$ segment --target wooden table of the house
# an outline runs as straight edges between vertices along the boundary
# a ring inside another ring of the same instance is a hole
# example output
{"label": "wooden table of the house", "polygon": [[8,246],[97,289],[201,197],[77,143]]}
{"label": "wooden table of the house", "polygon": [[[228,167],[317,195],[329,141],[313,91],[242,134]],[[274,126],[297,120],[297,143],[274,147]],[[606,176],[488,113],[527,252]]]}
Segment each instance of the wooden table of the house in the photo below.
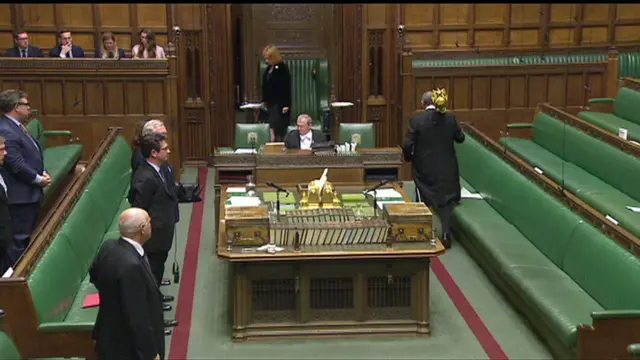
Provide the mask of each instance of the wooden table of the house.
{"label": "wooden table of the house", "polygon": [[[429,309],[429,275],[430,259],[443,254],[446,250],[438,239],[434,247],[428,242],[394,243],[390,246],[373,244],[302,246],[299,251],[285,246],[283,251],[273,254],[251,251],[237,246],[228,251],[225,230],[225,202],[220,200],[217,253],[218,257],[230,263],[230,289],[233,307],[232,314],[232,337],[234,341],[279,339],[287,337],[311,337],[391,335],[430,336]],[[338,192],[360,192],[365,188],[361,185],[334,186]],[[407,202],[411,200],[397,183],[390,185],[401,193]],[[221,193],[226,200],[227,185],[222,185]],[[258,187],[258,194],[273,189]],[[299,199],[294,186],[289,189]]]}

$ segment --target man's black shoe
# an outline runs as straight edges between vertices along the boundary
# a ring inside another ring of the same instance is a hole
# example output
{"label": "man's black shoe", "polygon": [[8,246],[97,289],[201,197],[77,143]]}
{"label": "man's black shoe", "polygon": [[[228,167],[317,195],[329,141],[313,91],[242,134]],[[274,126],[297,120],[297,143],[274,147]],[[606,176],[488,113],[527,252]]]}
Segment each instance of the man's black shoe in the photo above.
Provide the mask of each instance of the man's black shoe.
{"label": "man's black shoe", "polygon": [[162,280],[160,285],[162,286],[166,286],[171,285],[171,281],[168,279],[164,279]]}
{"label": "man's black shoe", "polygon": [[174,327],[178,326],[178,321],[174,319],[170,320],[164,320],[164,326],[167,327]]}
{"label": "man's black shoe", "polygon": [[446,233],[443,237],[443,245],[444,245],[446,249],[450,249],[452,244],[451,241],[451,234]]}
{"label": "man's black shoe", "polygon": [[163,310],[166,311],[170,311],[172,310],[172,306],[169,304],[163,304]]}
{"label": "man's black shoe", "polygon": [[163,295],[163,302],[170,302],[174,301],[174,296],[170,295]]}
{"label": "man's black shoe", "polygon": [[166,328],[164,330],[164,334],[165,336],[173,334],[172,333],[172,329]]}

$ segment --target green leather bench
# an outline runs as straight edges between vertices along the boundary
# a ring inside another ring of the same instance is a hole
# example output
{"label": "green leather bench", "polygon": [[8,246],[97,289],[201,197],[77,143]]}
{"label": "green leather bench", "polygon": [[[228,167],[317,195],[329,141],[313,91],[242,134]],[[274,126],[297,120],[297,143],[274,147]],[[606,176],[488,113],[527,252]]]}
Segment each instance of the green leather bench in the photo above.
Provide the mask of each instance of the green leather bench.
{"label": "green leather bench", "polygon": [[[545,113],[538,113],[533,124],[527,124],[533,127],[533,136],[532,140],[509,137],[500,138],[500,143],[532,165],[542,170],[544,174],[558,183],[564,183],[564,187],[596,210],[615,219],[621,226],[640,238],[640,214],[627,209],[626,206],[640,206],[640,160],[634,156],[626,153],[571,126],[567,125]],[[524,126],[523,123],[510,126]]]}
{"label": "green leather bench", "polygon": [[74,170],[75,166],[81,157],[83,149],[83,145],[78,143],[52,147],[47,146],[47,138],[53,136],[72,136],[71,132],[66,130],[44,130],[42,123],[37,119],[33,119],[25,126],[32,136],[38,140],[43,151],[44,165],[46,171],[50,174],[52,181],[50,185],[44,189],[44,193],[45,199],[54,192],[64,178],[66,174]]}
{"label": "green leather bench", "polygon": [[580,54],[558,55],[546,55],[542,56],[538,55],[505,57],[487,58],[453,59],[413,60],[412,65],[413,68],[450,67],[464,67],[475,66],[498,65],[536,64],[552,64],[575,63],[587,63],[606,62],[608,58],[608,53],[601,53],[597,54]]}
{"label": "green leather bench", "polygon": [[577,114],[580,118],[613,134],[618,135],[619,128],[625,128],[628,132],[628,140],[640,141],[640,103],[640,92],[631,89],[626,87],[621,87],[618,92],[615,98],[596,98],[587,100],[589,105],[600,104],[613,104],[613,113],[590,111],[583,111]]}
{"label": "green leather bench", "polygon": [[76,330],[91,331],[97,315],[97,308],[81,308],[85,297],[88,293],[97,292],[89,281],[88,271],[103,241],[107,239],[115,239],[119,238],[118,219],[120,212],[130,206],[126,199],[131,176],[130,164],[131,148],[123,137],[119,136],[112,145],[90,180],[85,190],[71,211],[40,260],[32,271],[27,282],[31,292],[40,325],[40,331],[48,332],[68,330]]}
{"label": "green leather bench", "polygon": [[[258,149],[270,141],[270,130],[268,124],[243,124],[240,123],[236,124],[235,141],[235,148],[252,148]],[[253,144],[250,140],[254,140]]]}
{"label": "green leather bench", "polygon": [[4,331],[0,331],[0,360],[11,360],[22,359],[22,358],[18,350],[12,340]]}
{"label": "green leather bench", "polygon": [[629,355],[634,359],[640,359],[640,343],[635,343],[637,344],[633,344],[629,345],[628,350]]}
{"label": "green leather bench", "polygon": [[[330,70],[328,60],[323,58],[309,58],[305,59],[283,59],[288,66],[291,74],[292,84],[291,124],[295,125],[298,116],[304,113],[310,115],[316,124],[323,124],[325,116],[329,116],[331,110],[329,101],[331,89],[330,82]],[[260,87],[262,85],[262,77],[268,65],[261,59],[259,66]]]}
{"label": "green leather bench", "polygon": [[592,324],[592,319],[618,317],[640,318],[640,287],[630,284],[640,284],[640,261],[608,238],[552,196],[533,183],[469,135],[463,144],[456,144],[462,186],[483,195],[483,200],[465,199],[454,210],[454,238],[465,246],[487,274],[525,316],[548,344],[556,357],[575,359],[579,324]]}

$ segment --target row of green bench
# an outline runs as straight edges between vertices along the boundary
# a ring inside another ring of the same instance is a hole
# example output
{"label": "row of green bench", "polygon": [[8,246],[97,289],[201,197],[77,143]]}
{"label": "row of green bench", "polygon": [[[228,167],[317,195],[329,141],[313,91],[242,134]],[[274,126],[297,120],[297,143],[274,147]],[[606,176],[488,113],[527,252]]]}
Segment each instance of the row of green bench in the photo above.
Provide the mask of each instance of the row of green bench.
{"label": "row of green bench", "polygon": [[530,140],[514,137],[502,137],[499,142],[513,153],[541,171],[545,175],[559,184],[599,212],[612,218],[617,225],[627,230],[635,236],[640,238],[640,212],[631,211],[627,206],[640,208],[640,159],[619,149],[543,112],[538,112],[532,124],[512,124],[508,127],[533,127],[533,135]]}
{"label": "row of green bench", "polygon": [[55,191],[68,173],[73,171],[81,156],[84,146],[80,143],[57,146],[47,146],[48,141],[47,138],[57,136],[64,136],[71,137],[71,131],[65,130],[45,130],[39,119],[33,119],[25,126],[31,135],[38,140],[42,149],[42,153],[44,160],[44,167],[51,177],[51,184],[44,189],[44,193],[45,201]]}
{"label": "row of green bench", "polygon": [[[603,234],[481,144],[470,135],[464,143],[456,145],[463,187],[484,195],[482,200],[464,200],[454,211],[454,237],[469,249],[471,254],[498,286],[533,325],[557,357],[567,358],[584,357],[585,347],[595,356],[606,347],[593,339],[586,343],[579,340],[584,332],[580,325],[593,323],[598,331],[598,322],[624,318],[640,325],[640,277],[640,261]],[[635,341],[624,338],[634,335],[606,334],[601,332],[598,339],[608,342],[610,348],[604,357],[625,356],[626,346]]]}
{"label": "row of green bench", "polygon": [[[591,109],[578,113],[578,117],[613,134],[618,135],[620,128],[627,129],[628,134],[626,139],[640,142],[640,92],[624,86],[619,88],[618,92],[615,98],[596,98],[588,100],[588,104]],[[601,108],[606,108],[608,111],[592,111],[595,110],[605,110]]]}
{"label": "row of green bench", "polygon": [[[118,136],[112,144],[75,204],[43,254],[31,270],[26,279],[13,279],[25,281],[28,288],[28,296],[20,305],[12,309],[6,304],[0,304],[0,308],[4,308],[7,313],[5,327],[14,337],[14,341],[23,356],[28,357],[54,356],[65,357],[85,357],[90,355],[63,343],[59,340],[64,339],[73,344],[68,336],[83,333],[82,339],[89,339],[97,314],[98,308],[81,308],[86,295],[97,292],[95,288],[90,282],[88,272],[95,256],[104,240],[119,238],[118,217],[121,212],[130,206],[126,198],[130,182],[131,172],[130,166],[131,148],[123,136]],[[25,333],[15,333],[8,330],[21,328],[16,322],[37,324],[37,329],[30,329]],[[93,344],[80,344],[82,349],[93,348]],[[10,346],[0,340],[0,354],[3,347]],[[21,312],[19,317],[11,312]],[[16,316],[9,320],[12,315]]]}

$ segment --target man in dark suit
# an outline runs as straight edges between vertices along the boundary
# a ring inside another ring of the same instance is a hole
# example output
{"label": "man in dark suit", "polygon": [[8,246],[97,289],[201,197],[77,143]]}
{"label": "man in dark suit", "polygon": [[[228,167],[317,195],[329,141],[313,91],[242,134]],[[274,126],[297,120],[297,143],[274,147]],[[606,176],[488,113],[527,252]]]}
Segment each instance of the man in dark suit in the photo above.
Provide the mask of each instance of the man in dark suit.
{"label": "man in dark suit", "polygon": [[[5,264],[4,257],[7,250],[13,242],[13,234],[11,224],[11,220],[9,211],[6,181],[5,183],[4,179],[0,173],[0,277],[13,264]],[[0,166],[2,166],[4,162],[7,153],[5,141],[4,137],[0,136]]]}
{"label": "man in dark suit", "polygon": [[33,57],[43,57],[43,53],[39,47],[29,45],[29,40],[28,33],[24,31],[19,32],[14,32],[14,47],[7,49],[7,57],[18,57],[22,58]]}
{"label": "man in dark suit", "polygon": [[301,114],[297,119],[297,130],[290,131],[286,136],[284,140],[287,149],[311,149],[312,144],[326,142],[326,137],[321,132],[312,130],[313,120],[308,114]]}
{"label": "man in dark suit", "polygon": [[129,200],[132,205],[146,210],[152,218],[153,230],[153,237],[145,244],[145,251],[147,251],[152,271],[159,285],[161,284],[167,258],[172,245],[175,227],[177,196],[174,183],[167,181],[160,171],[170,152],[165,136],[156,133],[142,137],[140,148],[145,160],[137,169],[133,177],[129,196]]}
{"label": "man in dark suit", "polygon": [[[140,136],[141,140],[145,136],[154,134],[155,133],[160,134],[167,137],[168,132],[166,126],[162,121],[155,119],[149,119],[143,125]],[[175,183],[174,170],[168,162],[165,162],[161,167],[160,171],[167,184],[173,184],[173,191],[177,191]],[[140,165],[145,162],[145,159],[138,144],[133,149],[131,161],[132,174],[134,174]],[[176,206],[175,212],[176,216],[175,223],[179,222],[179,205],[176,201],[175,208]],[[174,300],[173,296],[167,295],[163,297],[165,302],[173,301]],[[161,285],[170,285],[171,283],[169,279],[163,279]]]}
{"label": "man in dark suit", "polygon": [[436,212],[441,222],[443,234],[443,243],[448,249],[451,245],[451,238],[450,221],[452,216],[454,203],[460,201],[460,189],[458,165],[454,142],[460,143],[464,142],[464,135],[457,122],[454,114],[446,112],[446,93],[442,93],[438,90],[438,98],[434,101],[432,92],[426,92],[421,101],[426,110],[411,117],[403,148],[404,160],[412,162],[413,176],[419,201],[423,201]]}
{"label": "man in dark suit", "polygon": [[40,204],[43,197],[43,188],[49,185],[52,180],[44,169],[43,156],[39,142],[31,136],[23,124],[28,118],[31,112],[31,107],[26,93],[18,90],[5,90],[0,93],[0,111],[5,114],[0,120],[0,135],[5,138],[8,152],[4,166],[0,170],[8,189],[8,202],[14,236],[13,244],[6,253],[7,261],[13,265],[22,254],[28,245],[32,233],[35,228],[40,210]]}
{"label": "man in dark suit", "polygon": [[143,247],[152,234],[152,221],[145,210],[137,208],[129,208],[120,215],[119,224],[121,238],[117,240],[107,240],[102,246],[90,270],[90,280],[99,291],[100,305],[96,322],[93,331],[93,337],[96,341],[96,352],[99,359],[164,359],[165,354],[164,331],[161,295],[150,267]]}
{"label": "man in dark suit", "polygon": [[84,50],[80,46],[72,44],[72,39],[71,32],[65,29],[58,31],[59,37],[59,45],[55,47],[50,50],[49,56],[53,58],[85,58]]}

